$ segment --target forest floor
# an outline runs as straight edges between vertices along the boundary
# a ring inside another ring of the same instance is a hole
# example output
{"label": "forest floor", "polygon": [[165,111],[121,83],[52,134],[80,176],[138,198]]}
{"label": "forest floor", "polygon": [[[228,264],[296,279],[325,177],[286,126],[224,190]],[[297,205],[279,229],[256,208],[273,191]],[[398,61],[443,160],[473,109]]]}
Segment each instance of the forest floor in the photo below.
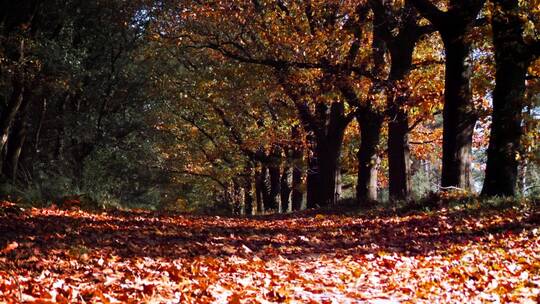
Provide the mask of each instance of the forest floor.
{"label": "forest floor", "polygon": [[473,211],[451,209],[395,215],[390,212],[375,212],[357,215],[313,214],[301,213],[284,216],[260,217],[251,219],[161,214],[141,211],[92,213],[79,210],[20,208],[4,203],[0,210],[0,303],[318,303],[495,303],[504,302],[536,303],[540,298],[540,214],[539,208]]}

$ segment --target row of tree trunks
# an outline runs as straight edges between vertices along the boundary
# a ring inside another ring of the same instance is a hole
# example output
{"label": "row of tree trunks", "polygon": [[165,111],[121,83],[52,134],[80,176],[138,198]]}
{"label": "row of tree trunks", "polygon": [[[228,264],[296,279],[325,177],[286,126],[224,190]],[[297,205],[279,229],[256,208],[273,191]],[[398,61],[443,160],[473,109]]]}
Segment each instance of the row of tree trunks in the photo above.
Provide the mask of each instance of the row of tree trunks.
{"label": "row of tree trunks", "polygon": [[[356,95],[350,106],[356,110],[356,117],[360,126],[360,148],[358,154],[358,173],[357,198],[360,202],[377,200],[377,173],[379,149],[383,124],[388,119],[389,192],[391,200],[407,200],[411,194],[409,147],[408,138],[410,130],[408,113],[403,109],[409,98],[408,89],[403,84],[412,67],[412,55],[421,33],[417,15],[410,5],[414,4],[423,17],[429,20],[433,29],[439,32],[445,48],[445,74],[442,171],[440,184],[443,189],[458,188],[471,191],[472,139],[477,116],[472,99],[471,79],[472,75],[471,57],[472,39],[468,37],[486,0],[450,0],[446,10],[440,10],[432,0],[408,0],[402,19],[390,23],[399,27],[396,34],[395,28],[380,29],[386,15],[374,11],[371,73],[380,77],[380,82],[376,79],[369,95],[386,94],[387,109],[383,114],[373,105],[375,100],[368,100],[367,104],[358,102]],[[483,192],[488,195],[499,194],[513,195],[515,191],[517,168],[516,156],[519,152],[526,73],[533,56],[524,51],[527,47],[523,39],[523,26],[518,17],[519,0],[493,0],[496,6],[500,6],[493,19],[494,40],[497,69],[497,84],[494,93],[494,107],[492,135],[488,152],[488,168]],[[308,88],[287,88],[287,69],[293,69],[292,65],[273,63],[281,83],[294,103],[307,136],[307,208],[328,206],[336,203],[340,196],[340,158],[344,130],[347,124],[342,101],[316,103],[314,114],[312,104],[319,101],[311,96],[319,91]],[[284,162],[280,152],[273,150],[269,161],[263,162],[255,180],[258,211],[273,211],[278,212],[298,208],[294,198],[299,198],[294,184],[301,180],[302,172],[288,160]],[[325,73],[335,73],[334,77],[351,79],[352,72],[347,73],[347,62],[344,68],[324,68]],[[387,77],[386,47],[390,49],[391,61],[389,77]],[[356,94],[352,85],[348,98]],[[356,58],[351,47],[351,62]],[[502,177],[501,172],[508,173],[510,178]],[[384,1],[373,0],[368,3],[379,2],[384,6]]]}
{"label": "row of tree trunks", "polygon": [[305,169],[303,160],[304,156],[304,151],[301,145],[301,133],[297,125],[291,128],[291,137],[293,143],[289,146],[274,146],[268,155],[261,158],[260,167],[254,170],[253,166],[247,168],[244,177],[245,181],[244,186],[245,191],[245,214],[249,215],[257,213],[298,211],[302,209],[304,196],[303,178]]}
{"label": "row of tree trunks", "polygon": [[[263,166],[257,171],[255,179],[256,189],[257,212],[279,212],[296,211],[301,210],[303,205],[304,189],[303,182],[304,170],[301,161],[301,155],[297,150],[293,159],[282,166],[277,166],[271,167]],[[335,145],[323,153],[319,152],[322,157],[318,157],[316,161],[312,158],[311,163],[316,163],[317,167],[309,167],[306,174],[307,176],[307,197],[306,208],[312,208],[319,207],[324,205],[323,197],[327,198],[326,204],[335,204],[339,198],[341,193],[341,180],[339,162],[339,156],[341,145]],[[328,154],[328,150],[335,154]]]}
{"label": "row of tree trunks", "polygon": [[312,110],[305,99],[305,93],[311,91],[307,88],[294,90],[288,85],[287,69],[278,69],[276,73],[280,83],[287,94],[292,100],[296,108],[304,130],[306,134],[306,140],[308,148],[307,155],[308,166],[307,171],[307,195],[306,208],[312,208],[329,206],[337,203],[341,195],[340,176],[340,162],[341,152],[345,130],[354,117],[353,113],[345,114],[345,101],[337,99],[331,102],[318,102],[315,107],[315,111]]}
{"label": "row of tree trunks", "polygon": [[[255,198],[256,206],[256,213],[281,212],[296,211],[301,210],[303,195],[301,174],[299,179],[294,179],[294,169],[288,166],[281,168],[277,167],[274,174],[277,178],[273,178],[269,168],[263,167],[255,172],[255,177],[252,181],[254,184],[255,194],[251,199]],[[279,191],[275,196],[272,189],[278,189]]]}
{"label": "row of tree trunks", "polygon": [[[31,124],[31,120],[29,111],[34,99],[37,99],[36,87],[38,88],[36,75],[30,76],[29,71],[33,68],[25,62],[26,58],[26,39],[23,37],[16,38],[17,44],[12,45],[10,52],[7,53],[12,59],[18,61],[18,66],[11,79],[11,92],[6,106],[2,110],[0,116],[0,147],[1,155],[0,164],[3,177],[14,183],[18,181],[18,170],[20,166],[23,150],[28,140],[28,130]],[[7,36],[16,31],[21,24],[32,20],[36,12],[36,7],[40,1],[31,1],[19,7],[22,9],[14,14],[9,14],[1,17],[4,25],[3,32]],[[26,151],[29,156],[36,153],[38,146],[40,126],[38,125],[36,129],[37,131],[34,137],[29,139],[35,141],[34,145],[28,149],[35,148],[34,151]],[[34,36],[36,28],[33,28],[29,34]],[[40,116],[39,125],[43,122],[42,114]],[[42,95],[43,101],[45,105],[45,99]]]}
{"label": "row of tree trunks", "polygon": [[[6,56],[19,63],[12,77],[11,86],[12,91],[6,107],[2,111],[0,118],[0,149],[2,157],[1,164],[3,176],[16,183],[18,169],[23,147],[26,141],[28,125],[28,108],[31,102],[32,94],[30,82],[26,73],[26,34],[35,35],[37,28],[34,23],[38,5],[42,2],[33,0],[24,2],[16,1],[5,1],[0,4],[0,12],[0,22],[2,25],[2,33],[5,39],[13,34],[20,35],[10,47],[8,38],[3,41],[6,43],[7,49]],[[28,30],[27,32],[21,30],[21,25],[26,25]]]}

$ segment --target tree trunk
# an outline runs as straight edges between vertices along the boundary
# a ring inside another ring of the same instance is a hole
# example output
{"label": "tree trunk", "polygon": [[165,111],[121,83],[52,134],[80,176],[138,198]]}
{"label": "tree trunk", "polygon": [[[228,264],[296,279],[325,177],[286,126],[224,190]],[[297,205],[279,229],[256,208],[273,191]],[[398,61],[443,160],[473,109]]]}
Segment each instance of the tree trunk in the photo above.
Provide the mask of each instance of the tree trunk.
{"label": "tree trunk", "polygon": [[301,168],[296,167],[294,168],[293,169],[293,179],[292,184],[293,182],[292,197],[292,210],[294,211],[298,211],[302,209],[303,199],[304,194],[302,181],[303,175]]}
{"label": "tree trunk", "polygon": [[262,204],[261,208],[264,212],[273,211],[277,211],[279,206],[280,184],[280,167],[271,164],[267,166],[263,165],[261,172],[260,179],[260,188],[262,200]]}
{"label": "tree trunk", "polygon": [[231,199],[230,204],[231,202],[232,210],[234,215],[241,215],[242,205],[244,203],[245,195],[244,189],[239,182],[235,179],[231,184]]}
{"label": "tree trunk", "polygon": [[[271,182],[270,171],[268,167],[267,166],[263,166],[261,173],[261,185],[263,206],[262,210],[265,212],[272,210],[274,206],[276,201],[272,199],[272,186]],[[275,199],[277,200],[277,196]]]}
{"label": "tree trunk", "polygon": [[248,216],[254,215],[253,214],[253,206],[254,200],[253,185],[254,181],[253,176],[253,169],[251,165],[246,169],[246,175],[244,178],[244,214]]}
{"label": "tree trunk", "polygon": [[66,94],[64,98],[60,102],[58,109],[58,124],[57,131],[55,156],[55,160],[62,162],[64,158],[65,138],[65,120],[66,108],[70,98],[70,94]]}
{"label": "tree trunk", "polygon": [[236,179],[228,183],[227,188],[223,191],[225,191],[225,201],[229,204],[231,213],[234,215],[241,215],[241,206],[244,201],[244,196],[243,189]]}
{"label": "tree trunk", "polygon": [[321,207],[328,206],[334,203],[335,175],[336,163],[325,144],[326,143],[318,143],[318,158],[320,174],[319,195],[317,199],[317,207]]}
{"label": "tree trunk", "polygon": [[95,143],[81,142],[77,143],[75,139],[72,139],[72,147],[73,145],[71,156],[73,158],[75,165],[73,168],[73,171],[75,179],[75,185],[80,189],[84,189],[84,185],[85,161],[92,153],[96,148]]}
{"label": "tree trunk", "polygon": [[280,197],[281,201],[281,206],[280,211],[284,213],[289,211],[290,209],[291,202],[292,182],[292,168],[287,165],[283,169],[283,171],[281,177],[281,187],[280,185],[281,191]]}
{"label": "tree trunk", "polygon": [[264,189],[263,174],[263,169],[259,170],[256,171],[255,176],[255,180],[256,212],[258,214],[263,214],[264,212]]}
{"label": "tree trunk", "polygon": [[22,117],[19,119],[17,119],[13,125],[12,132],[10,133],[9,140],[7,144],[7,149],[6,158],[4,161],[2,170],[3,170],[4,175],[15,183],[17,179],[17,173],[19,162],[20,157],[25,140],[26,140],[27,130],[25,123]]}
{"label": "tree trunk", "polygon": [[282,72],[278,72],[278,76],[283,87],[294,103],[305,130],[308,132],[307,139],[309,147],[307,181],[307,208],[314,208],[318,206],[323,206],[336,203],[339,195],[335,190],[341,188],[336,186],[339,182],[337,173],[340,169],[339,161],[344,133],[347,126],[350,123],[352,116],[344,114],[345,108],[343,102],[338,100],[333,102],[330,107],[324,102],[319,102],[316,106],[316,110],[314,114],[311,111],[309,106],[301,99],[301,95],[294,91],[287,85],[287,81]]}
{"label": "tree trunk", "polygon": [[[377,200],[377,173],[379,160],[377,152],[380,139],[380,135],[384,119],[383,115],[378,113],[370,105],[366,106],[362,106],[362,104],[352,85],[344,80],[340,88],[341,92],[350,104],[354,105],[358,108],[356,112],[356,118],[360,127],[360,147],[357,155],[358,163],[358,176],[356,190],[356,198],[359,203],[369,203]],[[378,89],[372,87],[372,92]]]}
{"label": "tree trunk", "polygon": [[430,1],[422,0],[410,0],[424,17],[428,19],[441,35],[444,44],[446,60],[445,65],[445,84],[443,118],[443,149],[441,183],[442,188],[456,187],[467,190],[471,190],[471,160],[472,139],[476,118],[471,91],[471,66],[467,58],[470,52],[471,44],[471,39],[466,35],[473,26],[476,19],[486,0],[453,0],[446,11],[442,11]]}
{"label": "tree trunk", "polygon": [[[338,189],[340,189],[340,170],[339,161],[341,149],[341,144],[342,136],[339,142],[328,142],[319,144],[319,166],[321,174],[320,196],[318,202],[320,206],[328,206],[336,204],[338,202],[340,193],[339,193]],[[336,136],[340,136],[340,134],[336,134]]]}
{"label": "tree trunk", "polygon": [[518,168],[518,186],[517,184],[518,190],[516,191],[520,191],[522,196],[526,196],[528,181],[527,177],[528,171],[528,161],[526,158]]}
{"label": "tree trunk", "polygon": [[471,76],[471,66],[467,59],[470,49],[470,42],[465,41],[464,35],[458,34],[442,34],[445,46],[446,56],[445,93],[444,91],[445,100],[443,112],[443,152],[442,163],[441,184],[442,188],[455,187],[467,190],[471,190],[471,178],[470,174],[472,158],[472,140],[474,128],[476,121],[476,116],[472,100],[470,80]]}
{"label": "tree trunk", "polygon": [[335,188],[335,192],[334,190],[335,196],[335,203],[339,203],[340,198],[341,200],[342,194],[343,185],[342,182],[342,173],[341,166],[337,168],[336,169]]}
{"label": "tree trunk", "polygon": [[[35,159],[39,157],[40,147],[41,135],[44,122],[47,110],[47,98],[43,96],[42,101],[42,105],[41,109],[37,123],[35,127],[35,132],[33,136],[33,148],[30,155],[29,160],[29,164],[30,162],[33,167],[35,163],[36,163]],[[34,166],[33,168],[32,166],[32,171],[34,168]]]}
{"label": "tree trunk", "polygon": [[15,77],[12,82],[13,86],[10,98],[6,109],[2,113],[0,120],[0,152],[4,149],[5,144],[7,143],[11,126],[23,102],[23,97],[25,89],[23,83]]}
{"label": "tree trunk", "polygon": [[270,157],[270,164],[268,165],[269,183],[269,191],[270,189],[267,205],[265,202],[265,210],[272,210],[275,212],[279,212],[279,197],[281,193],[281,183],[280,160],[281,155],[279,147],[273,147]]}
{"label": "tree trunk", "polygon": [[339,164],[339,160],[341,149],[341,143],[342,137],[339,139],[340,134],[334,134],[339,141],[339,145],[337,142],[332,142],[320,141],[317,145],[315,154],[317,158],[310,158],[309,163],[310,167],[308,172],[307,181],[307,208],[314,208],[332,205],[338,202],[339,194],[336,190],[340,189],[339,184],[340,180],[339,175],[340,168]]}
{"label": "tree trunk", "polygon": [[519,163],[517,157],[521,147],[522,125],[522,112],[525,104],[524,100],[526,88],[526,76],[532,57],[528,52],[527,46],[523,40],[524,27],[519,8],[518,0],[495,0],[496,7],[494,11],[492,20],[493,36],[493,41],[495,48],[496,76],[496,84],[493,95],[493,110],[490,140],[487,155],[486,174],[483,187],[482,194],[489,196],[515,196],[518,176],[518,167]]}
{"label": "tree trunk", "polygon": [[389,177],[389,195],[391,200],[407,200],[409,197],[411,192],[410,169],[410,159],[408,137],[409,130],[408,121],[408,116],[406,112],[399,108],[391,112],[390,120],[388,124],[388,155]]}
{"label": "tree trunk", "polygon": [[253,200],[254,202],[253,195],[253,190],[251,187],[248,187],[244,188],[245,195],[244,198],[244,215],[249,216],[253,215]]}
{"label": "tree trunk", "polygon": [[408,88],[401,84],[411,67],[413,46],[408,50],[406,58],[411,60],[402,60],[402,56],[395,56],[393,51],[392,64],[392,68],[390,78],[393,84],[394,92],[389,94],[387,103],[388,111],[388,158],[389,180],[389,194],[390,200],[409,200],[411,193],[411,172],[409,142],[409,122],[408,113],[402,108],[409,96]]}
{"label": "tree trunk", "polygon": [[318,164],[320,175],[319,196],[317,201],[317,205],[322,206],[328,206],[336,204],[340,197],[340,158],[345,129],[348,123],[345,119],[344,114],[345,109],[343,102],[333,102],[328,110],[328,105],[320,106],[319,114],[324,126],[324,134],[320,134],[316,138],[316,149]]}
{"label": "tree trunk", "polygon": [[[292,211],[297,211],[301,210],[302,206],[304,192],[302,183],[303,171],[303,167],[302,156],[303,152],[299,142],[293,147],[292,156],[292,163],[293,167],[292,172],[292,196],[291,200],[292,206]],[[298,127],[293,127],[292,134],[292,138],[295,139],[300,136],[299,132]]]}
{"label": "tree trunk", "polygon": [[402,108],[407,102],[410,95],[410,90],[406,82],[406,78],[412,68],[413,55],[415,46],[420,37],[419,30],[416,19],[416,13],[413,9],[409,7],[404,14],[407,14],[405,25],[401,28],[398,36],[394,38],[388,43],[391,56],[391,68],[389,78],[393,91],[387,94],[388,121],[388,158],[389,180],[389,195],[391,200],[409,200],[411,193],[411,168],[409,142],[409,119],[407,111]]}
{"label": "tree trunk", "polygon": [[360,202],[372,202],[377,200],[377,189],[378,157],[378,148],[383,120],[381,115],[370,110],[366,110],[358,114],[357,119],[360,126],[361,142],[358,154],[358,160],[359,166],[358,170],[357,193],[357,200]]}
{"label": "tree trunk", "polygon": [[281,191],[281,176],[280,172],[279,167],[269,167],[270,187],[270,194],[268,202],[265,206],[265,210],[271,210],[274,212],[279,212],[279,198]]}
{"label": "tree trunk", "polygon": [[308,161],[307,180],[307,198],[306,207],[309,209],[316,208],[318,205],[318,201],[320,197],[321,181],[321,173],[319,167],[318,153],[316,151],[316,147],[317,145],[314,138],[314,135],[308,134],[307,139],[309,144],[309,148],[307,151],[308,155],[307,157]]}
{"label": "tree trunk", "polygon": [[29,91],[25,91],[23,95],[22,101],[12,127],[10,128],[9,139],[6,147],[6,154],[2,169],[5,176],[15,182],[17,177],[17,171],[22,150],[26,138],[28,126],[27,118],[28,108],[32,97]]}
{"label": "tree trunk", "polygon": [[[384,85],[379,81],[374,81],[371,86],[369,96],[368,105],[358,110],[356,117],[360,127],[360,133],[361,141],[358,153],[358,162],[357,198],[358,202],[370,203],[377,200],[378,164],[379,166],[378,148],[382,126],[384,119],[383,115],[378,113],[374,104],[374,96],[384,92]],[[377,75],[383,75],[385,70],[386,64],[385,57],[387,46],[381,29],[378,25],[385,21],[383,16],[375,13],[373,23],[373,38],[371,47],[374,67],[372,68]]]}

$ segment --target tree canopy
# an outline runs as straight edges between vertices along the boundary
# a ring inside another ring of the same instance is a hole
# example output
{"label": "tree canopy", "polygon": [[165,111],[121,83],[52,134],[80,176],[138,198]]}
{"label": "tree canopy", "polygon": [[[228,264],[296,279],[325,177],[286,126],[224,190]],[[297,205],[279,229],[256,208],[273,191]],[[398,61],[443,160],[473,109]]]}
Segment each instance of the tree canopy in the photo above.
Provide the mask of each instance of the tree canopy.
{"label": "tree canopy", "polygon": [[78,195],[96,204],[249,214],[290,211],[335,205],[344,200],[355,200],[359,206],[388,201],[412,201],[440,191],[491,196],[535,196],[538,192],[538,131],[540,16],[539,1],[477,0],[240,1],[52,1],[2,2],[0,53],[2,195],[34,203],[60,201],[66,196]]}

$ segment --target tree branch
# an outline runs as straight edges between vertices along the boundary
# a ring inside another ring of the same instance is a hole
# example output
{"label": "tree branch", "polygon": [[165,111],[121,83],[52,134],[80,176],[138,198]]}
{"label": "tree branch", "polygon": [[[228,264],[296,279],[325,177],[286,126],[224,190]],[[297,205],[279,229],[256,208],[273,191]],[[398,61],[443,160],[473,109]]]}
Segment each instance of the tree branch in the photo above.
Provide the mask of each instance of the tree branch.
{"label": "tree branch", "polygon": [[352,111],[347,114],[344,118],[342,122],[342,126],[345,128],[347,127],[358,114],[358,113],[357,109],[356,111]]}
{"label": "tree branch", "polygon": [[172,111],[174,111],[173,114],[190,124],[194,127],[209,140],[214,146],[215,147],[219,147],[220,145],[216,142],[215,138],[211,135],[203,128],[193,119],[186,116],[175,111],[169,106],[166,106]]}
{"label": "tree branch", "polygon": [[[192,172],[188,170],[183,170],[167,169],[166,172],[177,174],[188,175],[190,176],[201,177],[209,179],[215,182],[219,185],[224,189],[226,189],[227,185],[218,179],[214,176],[210,174],[202,173]],[[162,169],[160,168],[155,168],[158,169]]]}
{"label": "tree branch", "polygon": [[440,65],[445,63],[445,61],[443,60],[431,59],[433,60],[427,60],[420,62],[415,63],[412,65],[412,69],[416,69],[433,65]]}
{"label": "tree branch", "polygon": [[441,28],[446,22],[447,13],[444,12],[439,9],[429,0],[407,0],[413,4],[423,17],[427,19],[437,28]]}
{"label": "tree branch", "polygon": [[357,22],[352,21],[351,27],[353,28],[354,40],[349,50],[345,63],[348,66],[352,67],[359,53],[363,34],[363,26],[361,26],[361,20],[365,19],[369,11],[365,5],[361,4],[362,5],[358,5],[355,11]]}
{"label": "tree branch", "polygon": [[343,79],[343,80],[338,81],[338,87],[341,93],[345,98],[350,105],[355,107],[358,108],[362,108],[363,106],[361,101],[356,93],[354,89],[347,80]]}
{"label": "tree branch", "polygon": [[[409,125],[408,131],[410,132],[416,128],[420,123],[424,121],[424,119],[423,117],[419,117],[410,127]],[[443,113],[440,111],[436,111],[432,113],[433,116]]]}
{"label": "tree branch", "polygon": [[540,57],[540,40],[535,40],[531,45],[531,53],[533,58],[531,59],[535,60]]}
{"label": "tree branch", "polygon": [[277,0],[276,3],[280,10],[282,10],[287,16],[291,16],[290,11],[287,7],[285,3],[281,0]]}
{"label": "tree branch", "polygon": [[223,48],[222,46],[214,43],[195,46],[191,46],[191,48],[200,49],[206,48],[214,50],[226,57],[240,62],[261,65],[272,67],[278,69],[282,69],[290,67],[304,69],[320,69],[334,73],[340,71],[349,71],[371,79],[376,79],[378,78],[362,66],[350,66],[346,64],[332,64],[328,62],[306,62],[285,60],[281,59],[265,58],[256,58],[249,56],[244,56]]}
{"label": "tree branch", "polygon": [[318,126],[317,120],[311,112],[307,104],[301,100],[301,96],[289,87],[285,74],[287,73],[283,69],[275,71],[278,81],[284,90],[287,95],[293,102],[300,116],[300,118],[305,129],[314,133],[318,137],[322,135]]}
{"label": "tree branch", "polygon": [[245,155],[252,161],[267,162],[267,158],[245,147],[245,143],[241,135],[231,122],[226,116],[224,111],[215,105],[212,104],[211,106],[222,121],[224,125],[230,133],[231,137],[234,142]]}
{"label": "tree branch", "polygon": [[304,11],[307,19],[308,21],[309,28],[312,35],[315,33],[316,29],[316,25],[313,14],[313,9],[312,4],[310,0],[306,0],[305,2],[305,4],[306,2]]}
{"label": "tree branch", "polygon": [[381,0],[369,0],[369,3],[375,16],[374,25],[378,34],[383,40],[388,41],[392,39],[393,37],[389,27],[385,12],[386,10]]}
{"label": "tree branch", "polygon": [[431,25],[425,25],[417,27],[416,33],[418,37],[422,37],[420,36],[431,34],[435,32],[436,30],[433,25],[429,24]]}
{"label": "tree branch", "polygon": [[439,141],[440,139],[437,138],[435,139],[425,141],[417,142],[418,141],[413,141],[409,142],[409,144],[414,145],[420,145],[432,143]]}

